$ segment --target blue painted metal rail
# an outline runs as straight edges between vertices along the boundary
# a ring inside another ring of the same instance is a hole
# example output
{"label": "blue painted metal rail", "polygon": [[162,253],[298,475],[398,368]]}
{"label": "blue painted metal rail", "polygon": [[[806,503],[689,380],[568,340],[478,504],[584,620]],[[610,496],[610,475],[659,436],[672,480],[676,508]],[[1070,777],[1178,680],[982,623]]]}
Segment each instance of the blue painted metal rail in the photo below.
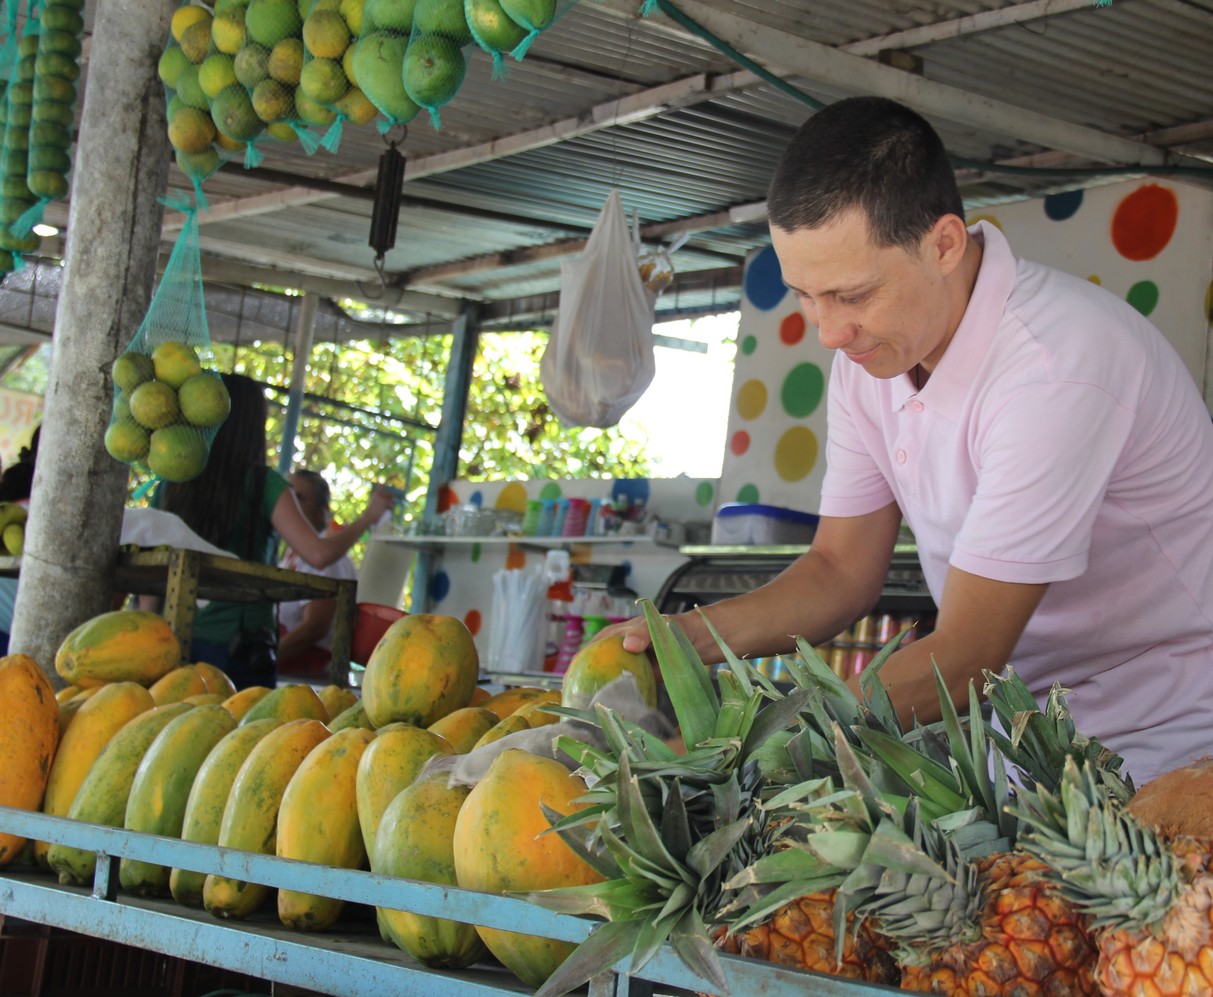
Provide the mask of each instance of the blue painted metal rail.
{"label": "blue painted metal rail", "polygon": [[[183,841],[0,807],[0,832],[95,851],[98,859],[93,888],[62,886],[46,871],[10,867],[0,870],[0,913],[340,997],[502,997],[530,992],[506,971],[483,966],[456,972],[424,968],[381,939],[372,923],[360,932],[307,933],[285,930],[272,915],[257,915],[245,921],[224,921],[167,900],[149,900],[118,893],[118,862],[123,857],[321,895],[356,903],[391,908],[573,942],[584,940],[595,921],[558,914],[517,899]],[[739,997],[862,997],[899,991],[728,956],[722,958],[730,993]],[[655,992],[703,991],[708,985],[689,971],[667,945],[645,966],[641,977],[626,976],[626,962],[591,983],[588,997],[641,997]]]}

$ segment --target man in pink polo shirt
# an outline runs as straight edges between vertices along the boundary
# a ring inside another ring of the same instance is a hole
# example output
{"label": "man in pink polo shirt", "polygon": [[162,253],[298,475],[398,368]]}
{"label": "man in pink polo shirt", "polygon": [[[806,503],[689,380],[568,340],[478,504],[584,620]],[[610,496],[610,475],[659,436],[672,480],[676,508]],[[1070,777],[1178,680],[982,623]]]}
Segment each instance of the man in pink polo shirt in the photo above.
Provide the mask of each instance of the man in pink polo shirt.
{"label": "man in pink polo shirt", "polygon": [[[793,633],[821,643],[870,610],[880,594],[903,515],[915,535],[928,584],[939,609],[935,631],[894,654],[882,672],[902,718],[938,719],[932,657],[957,703],[966,703],[968,684],[1010,662],[1040,699],[1055,681],[1072,691],[1068,699],[1078,728],[1121,753],[1137,785],[1213,747],[1213,426],[1194,380],[1162,335],[1128,304],[1090,283],[1016,258],[999,230],[984,223],[966,230],[961,201],[943,144],[925,120],[892,100],[855,97],[815,114],[794,138],[778,165],[768,200],[772,237],[785,280],[834,357],[829,392],[828,466],[813,547],[768,586],[706,608],[707,615],[733,650],[755,656],[789,651]],[[677,619],[709,661],[720,653],[694,613]],[[647,646],[647,635],[631,631],[627,647]]]}

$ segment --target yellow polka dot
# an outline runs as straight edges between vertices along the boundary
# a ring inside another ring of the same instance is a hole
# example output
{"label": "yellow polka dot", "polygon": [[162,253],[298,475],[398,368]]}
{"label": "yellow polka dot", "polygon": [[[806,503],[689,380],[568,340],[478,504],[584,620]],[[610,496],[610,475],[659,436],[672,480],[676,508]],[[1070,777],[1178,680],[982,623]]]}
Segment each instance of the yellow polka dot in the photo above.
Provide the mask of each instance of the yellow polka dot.
{"label": "yellow polka dot", "polygon": [[738,415],[743,419],[752,420],[758,418],[765,410],[767,403],[767,390],[765,384],[758,380],[750,380],[743,384],[738,393],[736,406]]}
{"label": "yellow polka dot", "polygon": [[527,497],[525,487],[516,481],[506,484],[498,496],[495,505],[498,510],[510,511],[522,514],[526,511]]}
{"label": "yellow polka dot", "polygon": [[1086,279],[1090,282],[1098,286],[1102,286],[1102,281],[1098,274],[1092,274]]}
{"label": "yellow polka dot", "polygon": [[781,479],[791,482],[803,480],[815,467],[818,457],[818,440],[812,430],[803,426],[794,426],[783,433],[776,445],[774,458],[775,470]]}

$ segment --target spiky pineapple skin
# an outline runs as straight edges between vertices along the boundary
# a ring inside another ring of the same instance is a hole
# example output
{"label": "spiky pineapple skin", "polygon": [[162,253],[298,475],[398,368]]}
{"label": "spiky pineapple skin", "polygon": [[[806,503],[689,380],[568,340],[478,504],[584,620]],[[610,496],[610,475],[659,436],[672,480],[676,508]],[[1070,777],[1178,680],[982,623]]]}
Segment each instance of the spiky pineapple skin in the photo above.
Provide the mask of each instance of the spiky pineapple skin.
{"label": "spiky pineapple skin", "polygon": [[1105,931],[1098,938],[1099,954],[1095,977],[1105,997],[1209,997],[1213,992],[1213,840],[1179,837],[1171,843],[1175,856],[1189,877],[1188,887],[1155,932],[1120,929]]}
{"label": "spiky pineapple skin", "polygon": [[716,933],[714,939],[720,951],[745,957],[863,981],[896,985],[899,973],[888,948],[865,923],[857,932],[853,930],[853,918],[848,918],[848,932],[844,942],[841,962],[836,960],[836,941],[832,922],[835,890],[828,890],[801,897],[777,910],[767,921],[734,934]]}
{"label": "spiky pineapple skin", "polygon": [[1043,874],[1047,866],[1028,855],[1006,852],[977,861],[985,898],[979,936],[973,941],[948,947],[924,965],[902,964],[901,990],[957,997],[1094,997],[1100,993],[1094,979],[1095,947],[1078,911],[1058,893],[1057,889]]}

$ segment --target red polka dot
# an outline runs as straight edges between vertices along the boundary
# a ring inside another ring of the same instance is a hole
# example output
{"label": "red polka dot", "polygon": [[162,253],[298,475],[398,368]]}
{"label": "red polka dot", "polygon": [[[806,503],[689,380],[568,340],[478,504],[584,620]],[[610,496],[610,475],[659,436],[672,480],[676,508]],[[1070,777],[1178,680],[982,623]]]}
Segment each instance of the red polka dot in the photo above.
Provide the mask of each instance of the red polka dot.
{"label": "red polka dot", "polygon": [[505,566],[507,570],[520,570],[524,568],[526,563],[526,553],[520,545],[513,543],[509,543]]}
{"label": "red polka dot", "polygon": [[477,635],[482,626],[482,617],[479,610],[473,609],[468,611],[464,618],[464,622],[470,632],[473,636]]}
{"label": "red polka dot", "polygon": [[744,454],[748,451],[751,441],[749,433],[744,430],[740,430],[733,435],[730,441],[730,449],[733,454],[739,456]]}
{"label": "red polka dot", "polygon": [[1134,261],[1144,261],[1154,258],[1167,246],[1175,231],[1178,214],[1178,203],[1174,191],[1154,184],[1146,184],[1128,195],[1120,202],[1113,216],[1111,237],[1116,250],[1125,258]]}
{"label": "red polka dot", "polygon": [[438,500],[438,512],[443,513],[460,503],[457,495],[453,489],[448,486],[445,486],[440,489]]}
{"label": "red polka dot", "polygon": [[783,319],[780,325],[779,333],[781,341],[786,345],[796,345],[803,339],[806,329],[806,322],[804,316],[799,312],[793,312]]}

